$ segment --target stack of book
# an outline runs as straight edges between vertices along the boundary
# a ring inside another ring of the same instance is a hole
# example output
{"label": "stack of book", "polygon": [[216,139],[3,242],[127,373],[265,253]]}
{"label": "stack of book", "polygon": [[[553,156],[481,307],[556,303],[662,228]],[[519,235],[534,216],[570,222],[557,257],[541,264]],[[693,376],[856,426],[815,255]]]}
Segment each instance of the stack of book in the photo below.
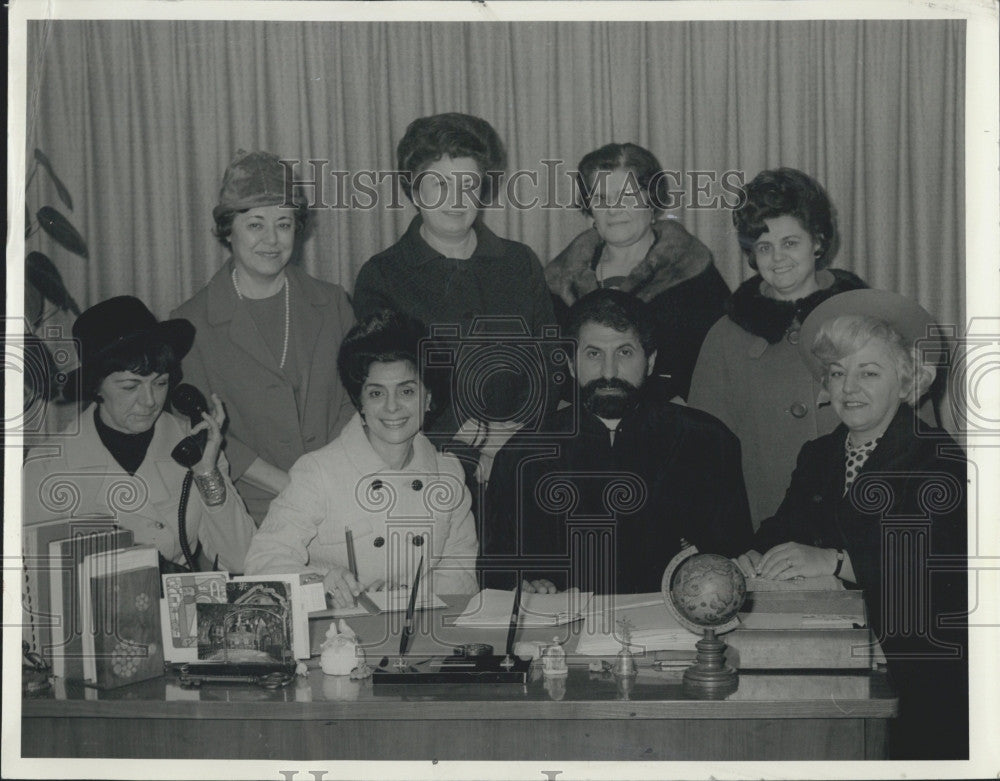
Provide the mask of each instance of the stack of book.
{"label": "stack of book", "polygon": [[54,675],[63,680],[78,679],[102,688],[111,688],[163,675],[163,655],[159,613],[159,574],[157,549],[149,545],[135,545],[132,531],[118,527],[107,518],[77,518],[32,525],[23,529],[24,583],[24,638],[30,649],[51,662]]}

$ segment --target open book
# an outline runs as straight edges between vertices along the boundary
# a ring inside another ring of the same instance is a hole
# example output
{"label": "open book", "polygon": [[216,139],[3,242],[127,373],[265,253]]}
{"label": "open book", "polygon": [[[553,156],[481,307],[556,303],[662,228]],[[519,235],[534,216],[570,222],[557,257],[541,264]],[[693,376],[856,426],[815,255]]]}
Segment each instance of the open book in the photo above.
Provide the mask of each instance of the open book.
{"label": "open book", "polygon": [[[541,627],[556,626],[580,620],[592,596],[592,592],[567,591],[555,594],[544,594],[534,593],[522,594],[518,622],[520,627]],[[514,590],[485,589],[470,599],[464,611],[455,621],[455,626],[508,626],[513,608]]]}
{"label": "open book", "polygon": [[632,595],[602,595],[593,600],[587,614],[575,652],[580,655],[599,656],[614,656],[622,649],[626,632],[629,637],[629,648],[635,655],[660,650],[693,650],[700,637],[682,626],[667,609],[661,596],[656,593]]}

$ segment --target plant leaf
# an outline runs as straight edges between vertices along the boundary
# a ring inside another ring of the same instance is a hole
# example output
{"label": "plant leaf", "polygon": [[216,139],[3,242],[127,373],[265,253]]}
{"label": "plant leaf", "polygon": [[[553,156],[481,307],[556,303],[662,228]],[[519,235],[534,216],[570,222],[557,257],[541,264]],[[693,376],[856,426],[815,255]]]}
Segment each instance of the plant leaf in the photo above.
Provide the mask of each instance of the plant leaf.
{"label": "plant leaf", "polygon": [[86,244],[83,238],[73,226],[62,214],[52,207],[45,206],[38,210],[36,215],[43,230],[58,243],[66,249],[84,258],[88,258],[88,252]]}
{"label": "plant leaf", "polygon": [[46,169],[54,185],[61,200],[66,207],[73,211],[73,204],[71,196],[68,190],[54,171],[48,157],[37,148],[34,148],[34,154],[35,160]]}
{"label": "plant leaf", "polygon": [[44,311],[44,305],[45,299],[37,287],[30,280],[26,280],[25,291],[25,317],[33,328],[37,325],[41,318]]}
{"label": "plant leaf", "polygon": [[31,216],[27,204],[25,204],[25,238],[29,237],[31,233]]}
{"label": "plant leaf", "polygon": [[[79,317],[80,310],[77,304],[66,288],[58,270],[47,256],[39,252],[30,252],[26,258],[25,264],[25,271],[26,281],[38,291],[42,297],[51,301],[62,310],[68,310]],[[35,323],[35,318],[30,321]]]}

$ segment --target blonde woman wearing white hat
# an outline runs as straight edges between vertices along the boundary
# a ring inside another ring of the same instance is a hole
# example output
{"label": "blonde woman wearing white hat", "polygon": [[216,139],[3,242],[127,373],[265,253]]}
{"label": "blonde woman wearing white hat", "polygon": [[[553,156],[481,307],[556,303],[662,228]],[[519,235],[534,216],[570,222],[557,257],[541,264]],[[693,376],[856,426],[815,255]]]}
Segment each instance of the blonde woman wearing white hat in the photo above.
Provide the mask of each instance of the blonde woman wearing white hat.
{"label": "blonde woman wearing white hat", "polygon": [[785,498],[774,517],[764,521],[755,536],[755,548],[738,558],[746,573],[776,580],[835,574],[847,585],[864,589],[870,625],[886,654],[890,674],[900,696],[900,714],[890,729],[890,758],[960,758],[968,754],[968,690],[966,608],[967,503],[966,460],[960,448],[944,430],[925,426],[913,409],[934,380],[938,366],[920,358],[943,361],[948,347],[933,336],[933,318],[917,304],[897,294],[874,290],[858,290],[834,296],[816,308],[803,324],[800,354],[813,375],[822,382],[841,424],[832,432],[803,446]]}

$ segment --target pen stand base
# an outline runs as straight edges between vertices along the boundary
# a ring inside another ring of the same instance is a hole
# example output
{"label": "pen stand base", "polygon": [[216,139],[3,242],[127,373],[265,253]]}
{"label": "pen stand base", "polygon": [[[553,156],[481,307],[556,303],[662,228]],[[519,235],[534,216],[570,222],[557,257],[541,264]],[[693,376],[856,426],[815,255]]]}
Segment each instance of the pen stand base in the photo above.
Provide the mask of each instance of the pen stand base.
{"label": "pen stand base", "polygon": [[738,687],[738,674],[735,669],[725,663],[724,654],[728,644],[718,638],[713,629],[705,629],[704,637],[696,643],[697,652],[696,663],[685,671],[683,677],[683,689],[686,694],[702,699],[721,699],[736,691]]}
{"label": "pen stand base", "polygon": [[395,685],[493,683],[526,683],[531,659],[524,660],[514,656],[509,658],[502,655],[468,656],[464,655],[434,658],[400,668],[392,664],[374,669],[372,680],[374,686],[390,684]]}

